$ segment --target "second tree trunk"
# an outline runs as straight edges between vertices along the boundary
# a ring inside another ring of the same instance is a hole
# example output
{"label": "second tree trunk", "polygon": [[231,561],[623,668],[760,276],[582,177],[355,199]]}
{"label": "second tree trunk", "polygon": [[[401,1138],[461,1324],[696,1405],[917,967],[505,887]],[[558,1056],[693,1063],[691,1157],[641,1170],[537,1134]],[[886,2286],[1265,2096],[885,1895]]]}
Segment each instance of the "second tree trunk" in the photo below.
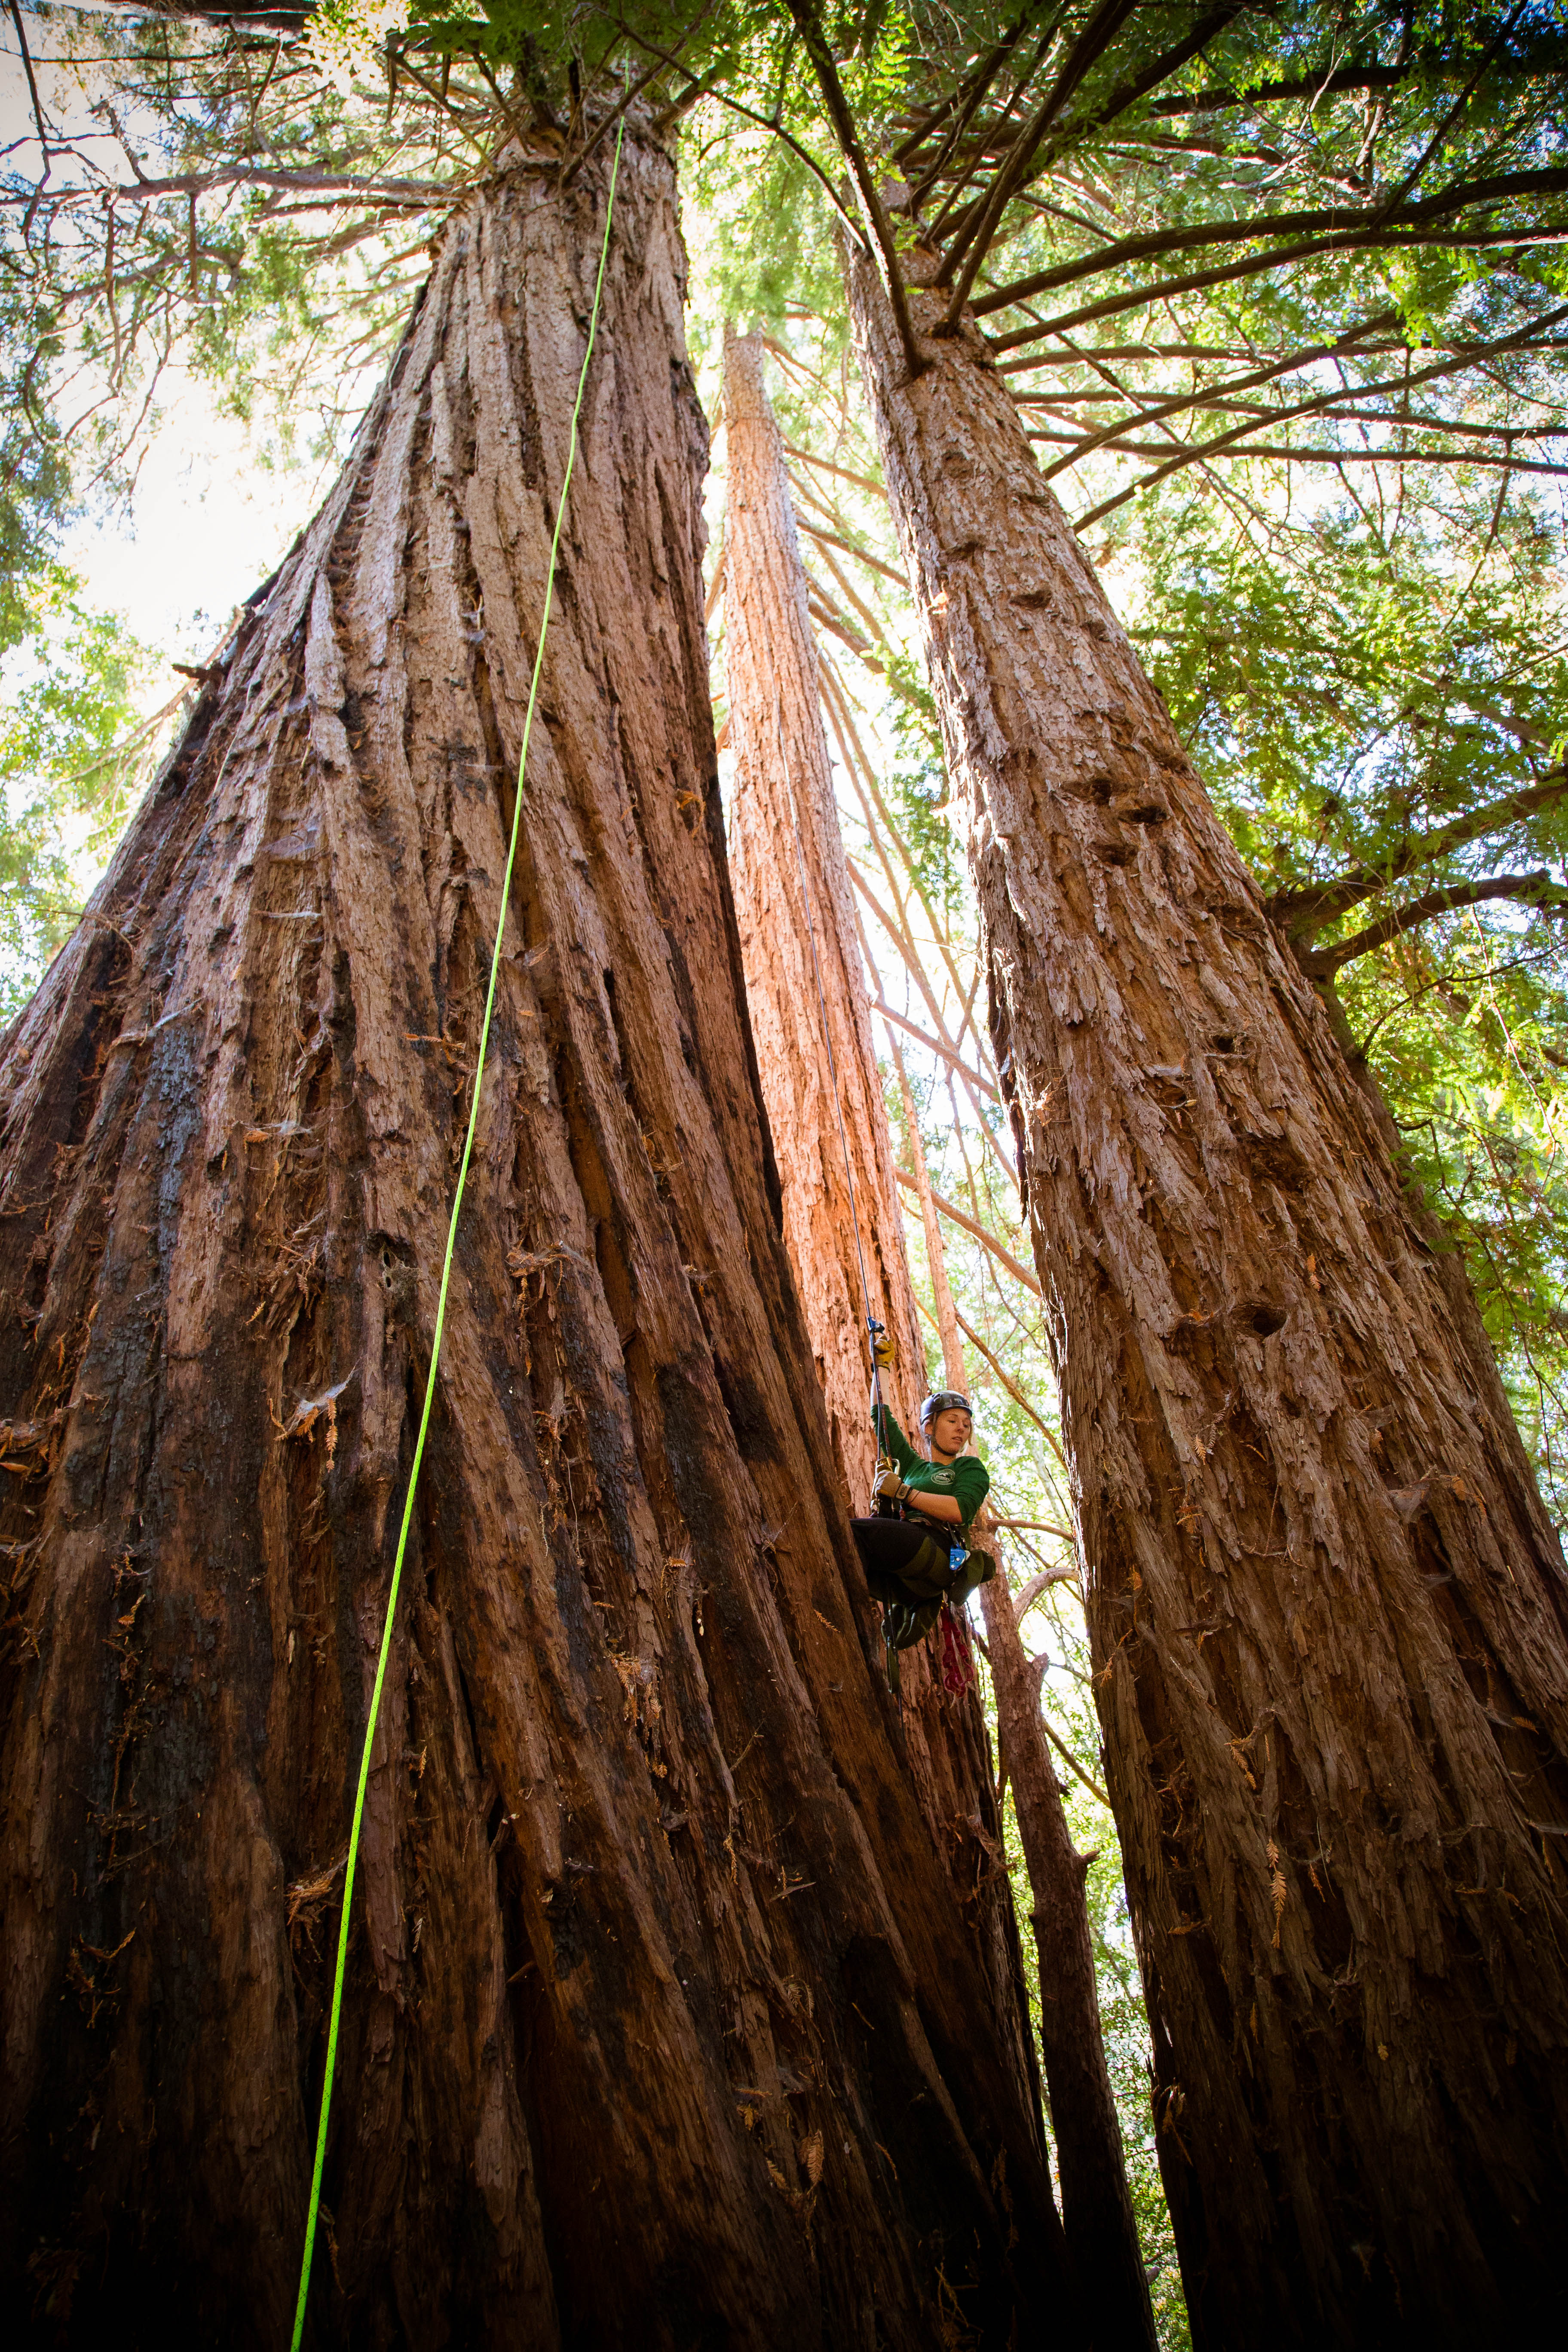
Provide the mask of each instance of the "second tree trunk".
{"label": "second tree trunk", "polygon": [[[1348,1071],[1323,1010],[1276,931],[1032,455],[980,336],[926,341],[927,368],[912,382],[870,261],[849,265],[854,323],[952,774],[964,798],[988,953],[994,1045],[1010,1100],[1074,1469],[1108,1766],[1153,2028],[1158,2140],[1200,2345],[1468,2345],[1538,2326],[1563,2305],[1559,2217],[1568,2180],[1568,1597],[1563,1566],[1474,1309],[1393,1167],[1376,1111]],[[923,332],[941,303],[913,291]]]}
{"label": "second tree trunk", "polygon": [[[725,551],[726,675],[736,768],[731,812],[738,923],[761,1082],[779,1164],[784,1239],[798,1281],[851,1510],[868,1511],[874,1447],[868,1406],[868,1366],[860,1280],[863,1265],[873,1314],[892,1332],[900,1354],[883,1390],[907,1430],[927,1385],[890,1150],[818,692],[817,663],[781,437],[764,394],[760,337],[726,337],[724,404],[728,478]],[[945,1692],[925,1644],[907,1656],[898,1712],[901,1751],[936,1844],[965,1906],[1022,2098],[1037,2099],[1016,1921],[1005,1875],[998,1867],[1000,1828],[974,1696]],[[863,1614],[874,1625],[876,1613],[862,1588]]]}

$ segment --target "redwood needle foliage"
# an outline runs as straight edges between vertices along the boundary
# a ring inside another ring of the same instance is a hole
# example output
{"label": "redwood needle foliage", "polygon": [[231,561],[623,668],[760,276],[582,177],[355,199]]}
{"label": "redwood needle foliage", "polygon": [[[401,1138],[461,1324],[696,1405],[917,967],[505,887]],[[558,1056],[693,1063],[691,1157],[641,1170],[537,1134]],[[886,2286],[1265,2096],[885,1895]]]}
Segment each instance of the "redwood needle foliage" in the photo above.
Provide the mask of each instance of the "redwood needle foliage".
{"label": "redwood needle foliage", "polygon": [[1416,476],[1373,500],[1347,494],[1294,513],[1281,506],[1266,528],[1193,495],[1147,499],[1134,510],[1144,656],[1264,891],[1394,1108],[1415,1173],[1464,1251],[1519,1418],[1561,1517],[1564,1509],[1563,1412],[1567,1389],[1563,1072],[1568,1068],[1568,669],[1561,513],[1538,490]]}

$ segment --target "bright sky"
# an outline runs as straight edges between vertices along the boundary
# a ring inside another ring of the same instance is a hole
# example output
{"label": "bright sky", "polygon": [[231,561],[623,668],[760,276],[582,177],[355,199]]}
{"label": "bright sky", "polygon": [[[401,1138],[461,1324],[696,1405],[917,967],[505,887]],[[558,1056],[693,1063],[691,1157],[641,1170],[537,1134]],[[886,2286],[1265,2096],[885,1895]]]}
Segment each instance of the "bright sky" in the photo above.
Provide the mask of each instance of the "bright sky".
{"label": "bright sky", "polygon": [[[311,468],[273,476],[258,466],[242,426],[216,414],[203,388],[172,369],[159,389],[164,417],[139,470],[133,522],[122,513],[89,515],[72,527],[61,552],[86,582],[89,604],[122,612],[142,642],[175,659],[196,658],[209,648],[232,610],[274,567],[320,497],[325,483]],[[73,139],[110,178],[123,172],[123,160],[89,110],[103,83],[96,66],[62,64],[61,48],[90,59],[94,51],[91,29],[69,15],[43,20],[29,11],[26,20],[40,99],[52,129]],[[15,142],[11,167],[35,176],[41,160],[14,25],[0,18],[0,144]],[[57,177],[80,172],[75,157],[57,154],[51,167]],[[165,698],[173,681],[165,677],[149,688],[154,704]]]}
{"label": "bright sky", "polygon": [[324,483],[312,467],[274,473],[259,467],[242,425],[216,415],[202,386],[186,381],[168,402],[168,414],[140,469],[132,518],[121,512],[79,520],[67,535],[63,559],[85,578],[89,604],[119,610],[143,642],[174,659],[195,660],[211,649],[235,607],[273,570],[318,502]]}

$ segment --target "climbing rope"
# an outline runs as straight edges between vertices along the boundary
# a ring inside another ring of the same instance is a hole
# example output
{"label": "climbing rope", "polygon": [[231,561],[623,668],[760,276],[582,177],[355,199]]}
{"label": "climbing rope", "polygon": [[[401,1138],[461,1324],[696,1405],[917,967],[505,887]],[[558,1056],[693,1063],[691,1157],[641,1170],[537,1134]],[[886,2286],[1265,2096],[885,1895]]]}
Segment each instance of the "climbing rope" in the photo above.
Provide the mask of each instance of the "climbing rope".
{"label": "climbing rope", "polygon": [[351,1906],[372,1752],[390,1654],[400,1583],[436,1387],[455,1246],[476,1131],[523,802],[526,759],[537,702],[553,595],[556,562],[578,446],[579,422],[599,319],[625,128],[624,117],[617,132],[609,184],[605,228],[582,366],[571,421],[568,449],[551,546],[543,608],[519,759],[516,800],[500,900],[500,909],[474,1075],[470,1109],[450,1215],[421,1416],[395,1558],[359,1770],[346,1862],[325,2063],[291,2349],[299,2352],[304,2326],[319,2211],[351,1923]]}
{"label": "climbing rope", "polygon": [[793,776],[782,730],[782,699],[780,688],[775,688],[774,717],[775,733],[791,807],[792,823],[802,886],[802,896],[832,1087],[835,1111],[846,1173],[872,1373],[873,1423],[879,1453],[885,1452],[885,1424],[876,1340],[885,1327],[872,1318],[858,1213],[857,1193],[847,1138],[823,981],[811,912],[811,894],[805,858]]}

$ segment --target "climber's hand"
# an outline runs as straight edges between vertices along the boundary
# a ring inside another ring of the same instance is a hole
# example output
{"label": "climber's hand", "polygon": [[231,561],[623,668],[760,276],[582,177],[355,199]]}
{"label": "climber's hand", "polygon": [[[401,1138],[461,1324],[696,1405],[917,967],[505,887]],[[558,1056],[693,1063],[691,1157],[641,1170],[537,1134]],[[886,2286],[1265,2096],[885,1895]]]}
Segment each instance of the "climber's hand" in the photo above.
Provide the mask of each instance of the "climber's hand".
{"label": "climber's hand", "polygon": [[900,1502],[905,1499],[908,1489],[896,1465],[884,1457],[879,1462],[874,1491],[876,1497]]}
{"label": "climber's hand", "polygon": [[879,1329],[872,1337],[872,1359],[879,1370],[889,1370],[896,1364],[897,1355],[895,1343],[890,1334],[885,1329]]}

